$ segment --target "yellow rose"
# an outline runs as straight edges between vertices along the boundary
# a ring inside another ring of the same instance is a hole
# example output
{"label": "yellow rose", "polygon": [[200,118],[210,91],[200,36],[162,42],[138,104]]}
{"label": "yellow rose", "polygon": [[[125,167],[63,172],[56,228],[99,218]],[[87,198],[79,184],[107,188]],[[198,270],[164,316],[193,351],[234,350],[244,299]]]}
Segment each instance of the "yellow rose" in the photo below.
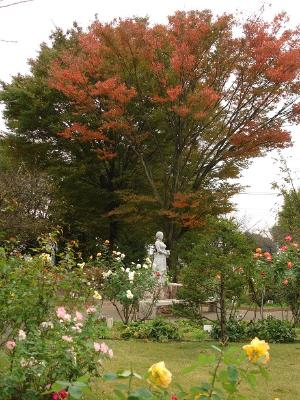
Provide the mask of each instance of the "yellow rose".
{"label": "yellow rose", "polygon": [[149,382],[156,385],[161,387],[166,388],[170,385],[172,379],[172,375],[170,371],[165,367],[165,363],[162,361],[152,365],[149,369]]}
{"label": "yellow rose", "polygon": [[258,338],[254,338],[249,345],[244,345],[243,348],[247,354],[248,358],[251,362],[255,363],[264,356],[263,363],[263,364],[267,364],[270,358],[269,351],[268,353],[269,347],[269,345],[263,340],[259,340]]}
{"label": "yellow rose", "polygon": [[101,300],[102,298],[101,294],[96,290],[94,292],[93,298],[98,299],[96,300]]}

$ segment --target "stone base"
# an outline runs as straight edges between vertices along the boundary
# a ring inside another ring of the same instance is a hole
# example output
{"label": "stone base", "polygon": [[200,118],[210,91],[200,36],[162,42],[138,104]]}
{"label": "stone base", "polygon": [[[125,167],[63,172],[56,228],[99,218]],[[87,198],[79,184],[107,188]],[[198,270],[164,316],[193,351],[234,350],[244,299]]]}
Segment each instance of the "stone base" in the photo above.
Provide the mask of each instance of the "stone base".
{"label": "stone base", "polygon": [[143,300],[139,302],[139,318],[142,319],[146,317],[146,319],[152,319],[156,317],[156,316],[160,314],[167,313],[166,310],[171,309],[169,308],[173,306],[173,304],[179,304],[183,302],[183,301],[175,299],[162,299],[157,301],[154,305],[150,302],[146,300]]}

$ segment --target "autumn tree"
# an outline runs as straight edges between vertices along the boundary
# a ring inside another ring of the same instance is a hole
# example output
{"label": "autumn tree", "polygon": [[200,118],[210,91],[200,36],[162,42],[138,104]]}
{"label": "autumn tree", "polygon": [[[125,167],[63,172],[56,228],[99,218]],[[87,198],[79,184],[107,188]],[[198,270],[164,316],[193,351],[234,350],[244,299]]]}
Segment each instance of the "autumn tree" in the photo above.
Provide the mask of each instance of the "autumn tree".
{"label": "autumn tree", "polygon": [[224,213],[230,210],[229,198],[236,189],[228,183],[228,178],[238,177],[240,171],[254,157],[260,156],[275,148],[282,148],[290,144],[290,135],[284,125],[286,121],[299,121],[300,104],[296,102],[299,94],[299,70],[300,64],[299,29],[287,29],[287,16],[281,13],[271,22],[267,22],[258,17],[250,18],[242,25],[230,15],[215,16],[209,11],[192,11],[188,12],[177,12],[169,18],[167,24],[150,25],[148,19],[137,18],[116,20],[106,24],[96,20],[87,31],[78,33],[78,47],[67,49],[53,61],[49,85],[69,98],[73,117],[59,135],[72,141],[91,142],[100,159],[105,162],[118,157],[117,148],[130,149],[135,155],[151,193],[164,220],[168,244],[171,248],[173,243],[185,230],[201,226],[209,213]]}
{"label": "autumn tree", "polygon": [[[66,96],[48,85],[49,75],[49,67],[54,57],[67,48],[76,48],[81,28],[74,24],[73,28],[64,34],[59,28],[51,36],[51,46],[42,43],[37,58],[30,60],[30,75],[16,75],[9,84],[2,83],[0,98],[5,105],[4,116],[7,128],[12,134],[5,133],[1,143],[6,147],[9,157],[17,170],[21,164],[26,166],[27,170],[40,171],[49,177],[55,184],[57,189],[55,194],[58,201],[64,205],[60,222],[66,238],[78,239],[84,250],[91,252],[94,248],[96,238],[108,239],[119,244],[129,257],[136,259],[143,256],[145,243],[158,227],[153,226],[154,202],[146,193],[144,180],[140,173],[136,157],[131,149],[120,145],[115,148],[118,157],[100,161],[92,141],[84,141],[70,140],[58,135],[70,121],[77,120],[72,114],[72,104]],[[131,224],[135,224],[135,230],[130,230]],[[136,198],[136,194],[144,194],[143,197]]]}

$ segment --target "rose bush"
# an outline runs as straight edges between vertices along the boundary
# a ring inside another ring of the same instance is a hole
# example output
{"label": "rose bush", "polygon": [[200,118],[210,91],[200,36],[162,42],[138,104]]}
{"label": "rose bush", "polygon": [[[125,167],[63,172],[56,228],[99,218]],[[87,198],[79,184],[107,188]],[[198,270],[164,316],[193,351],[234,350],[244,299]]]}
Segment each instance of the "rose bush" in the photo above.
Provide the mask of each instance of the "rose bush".
{"label": "rose bush", "polygon": [[294,323],[297,324],[300,319],[300,249],[298,243],[295,243],[290,235],[286,235],[284,242],[279,248],[278,252],[272,255],[268,252],[264,252],[259,248],[255,250],[254,259],[253,277],[250,281],[250,288],[254,296],[256,303],[260,305],[262,318],[264,305],[266,298],[271,298],[283,305],[288,305],[292,312]]}
{"label": "rose bush", "polygon": [[36,328],[52,311],[58,298],[62,301],[67,298],[68,303],[84,304],[92,294],[92,289],[88,284],[88,279],[84,271],[81,255],[76,252],[76,241],[67,242],[64,250],[57,255],[55,260],[51,250],[56,239],[53,233],[39,238],[39,247],[32,250],[33,255],[22,254],[13,247],[14,242],[8,242],[6,248],[0,248],[0,344],[4,342],[21,328],[29,331]]}
{"label": "rose bush", "polygon": [[89,382],[92,377],[100,376],[103,368],[103,360],[113,358],[113,351],[101,339],[101,329],[99,335],[98,312],[96,308],[86,310],[82,312],[69,313],[63,306],[56,308],[56,313],[51,320],[46,320],[41,323],[38,328],[27,333],[21,329],[14,338],[6,342],[5,349],[8,367],[0,378],[0,386],[1,400],[36,400],[49,398],[62,398],[64,391],[76,399],[80,395],[89,390]]}
{"label": "rose bush", "polygon": [[132,321],[138,319],[139,303],[147,294],[151,293],[152,302],[155,302],[159,296],[160,288],[158,277],[153,274],[151,261],[148,257],[143,263],[133,263],[127,264],[125,260],[125,254],[115,250],[110,251],[108,243],[104,243],[96,258],[94,270],[98,268],[102,271],[100,278],[98,273],[92,274],[92,280],[93,287],[100,291],[103,297],[108,300],[114,305],[123,323],[127,324]]}
{"label": "rose bush", "polygon": [[300,251],[299,244],[294,242],[291,236],[287,235],[285,238],[285,242],[280,248],[278,253],[274,258],[274,277],[277,284],[278,292],[283,302],[290,306],[295,324],[299,323],[300,319]]}

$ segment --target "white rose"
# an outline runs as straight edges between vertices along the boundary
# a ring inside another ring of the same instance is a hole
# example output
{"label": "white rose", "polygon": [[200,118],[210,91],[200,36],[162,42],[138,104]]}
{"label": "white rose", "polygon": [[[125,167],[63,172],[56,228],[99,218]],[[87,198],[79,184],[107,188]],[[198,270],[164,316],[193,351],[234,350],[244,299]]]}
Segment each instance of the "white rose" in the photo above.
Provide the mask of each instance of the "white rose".
{"label": "white rose", "polygon": [[136,267],[138,269],[142,268],[141,267],[141,264],[137,264]]}
{"label": "white rose", "polygon": [[24,331],[21,329],[20,328],[18,335],[19,340],[21,341],[26,339],[26,335],[25,331]]}
{"label": "white rose", "polygon": [[125,254],[123,252],[121,255],[121,259],[122,261],[125,257]]}
{"label": "white rose", "polygon": [[42,253],[40,256],[41,259],[46,263],[51,263],[52,260],[50,255],[47,253]]}
{"label": "white rose", "polygon": [[134,297],[131,291],[132,290],[127,290],[126,292],[126,296],[128,299],[132,299]]}
{"label": "white rose", "polygon": [[135,271],[132,271],[128,273],[128,278],[130,282],[133,282],[135,273]]}
{"label": "white rose", "polygon": [[106,272],[103,272],[102,274],[103,278],[108,278],[112,273],[112,271],[110,270]]}

